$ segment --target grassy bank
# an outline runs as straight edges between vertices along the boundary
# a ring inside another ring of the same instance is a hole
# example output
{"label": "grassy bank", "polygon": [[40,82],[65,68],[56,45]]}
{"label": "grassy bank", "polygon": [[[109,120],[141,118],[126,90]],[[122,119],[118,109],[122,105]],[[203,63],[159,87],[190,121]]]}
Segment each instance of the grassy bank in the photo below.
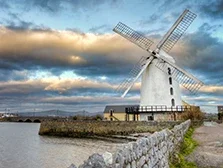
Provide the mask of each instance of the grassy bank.
{"label": "grassy bank", "polygon": [[191,162],[186,161],[185,157],[192,153],[194,149],[195,149],[198,144],[192,137],[194,130],[194,128],[189,128],[189,129],[185,135],[184,137],[184,141],[180,147],[179,153],[176,153],[171,159],[170,168],[197,168],[196,164]]}

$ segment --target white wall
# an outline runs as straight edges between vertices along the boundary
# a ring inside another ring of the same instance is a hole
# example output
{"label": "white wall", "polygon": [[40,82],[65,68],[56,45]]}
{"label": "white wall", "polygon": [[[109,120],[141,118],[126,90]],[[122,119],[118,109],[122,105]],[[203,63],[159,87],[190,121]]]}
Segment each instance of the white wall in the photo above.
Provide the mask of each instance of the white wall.
{"label": "white wall", "polygon": [[[182,105],[182,102],[181,97],[179,84],[172,77],[172,85],[169,84],[169,79],[170,75],[168,75],[154,65],[159,61],[158,59],[154,59],[151,64],[147,67],[142,76],[141,85],[141,95],[140,106],[148,106],[163,105],[167,105],[165,106],[170,107],[172,106],[171,99],[175,99],[175,105]],[[173,58],[169,55],[164,55],[169,59],[173,59],[170,61],[174,62]],[[173,89],[173,95],[170,94],[170,87],[174,88]]]}

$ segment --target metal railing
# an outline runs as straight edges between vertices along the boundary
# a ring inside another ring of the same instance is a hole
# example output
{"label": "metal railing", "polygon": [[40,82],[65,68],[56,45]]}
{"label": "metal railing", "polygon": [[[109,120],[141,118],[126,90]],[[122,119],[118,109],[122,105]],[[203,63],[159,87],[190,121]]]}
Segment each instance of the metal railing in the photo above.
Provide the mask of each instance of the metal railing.
{"label": "metal railing", "polygon": [[196,106],[176,106],[168,107],[164,105],[159,105],[157,106],[133,106],[125,108],[125,112],[128,113],[134,114],[135,113],[147,113],[152,112],[150,113],[157,112],[183,112],[188,110],[192,110],[200,107]]}

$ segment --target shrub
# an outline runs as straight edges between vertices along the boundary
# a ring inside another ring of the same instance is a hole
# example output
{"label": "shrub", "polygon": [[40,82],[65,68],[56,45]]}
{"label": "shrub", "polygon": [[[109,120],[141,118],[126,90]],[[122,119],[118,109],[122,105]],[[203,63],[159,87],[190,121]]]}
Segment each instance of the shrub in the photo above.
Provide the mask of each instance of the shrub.
{"label": "shrub", "polygon": [[77,116],[73,116],[73,120],[77,120],[79,118]]}
{"label": "shrub", "polygon": [[183,112],[182,116],[181,114],[182,119],[187,120],[189,119],[194,120],[203,120],[204,118],[204,113],[199,109],[201,108],[191,108],[191,109],[184,112]]}
{"label": "shrub", "polygon": [[102,116],[98,114],[99,115],[97,115],[93,118],[96,120],[102,120],[104,118]]}
{"label": "shrub", "polygon": [[223,120],[223,113],[218,113],[218,120]]}

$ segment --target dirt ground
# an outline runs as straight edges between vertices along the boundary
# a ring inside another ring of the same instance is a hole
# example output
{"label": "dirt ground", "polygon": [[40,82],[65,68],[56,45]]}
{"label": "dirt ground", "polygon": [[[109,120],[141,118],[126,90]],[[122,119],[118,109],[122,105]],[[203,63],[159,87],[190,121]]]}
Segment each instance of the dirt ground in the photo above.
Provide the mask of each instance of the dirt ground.
{"label": "dirt ground", "polygon": [[205,122],[204,125],[196,129],[193,136],[195,140],[199,143],[199,145],[192,154],[189,155],[187,159],[190,161],[195,162],[199,168],[223,168],[223,124],[219,124],[212,122]]}

